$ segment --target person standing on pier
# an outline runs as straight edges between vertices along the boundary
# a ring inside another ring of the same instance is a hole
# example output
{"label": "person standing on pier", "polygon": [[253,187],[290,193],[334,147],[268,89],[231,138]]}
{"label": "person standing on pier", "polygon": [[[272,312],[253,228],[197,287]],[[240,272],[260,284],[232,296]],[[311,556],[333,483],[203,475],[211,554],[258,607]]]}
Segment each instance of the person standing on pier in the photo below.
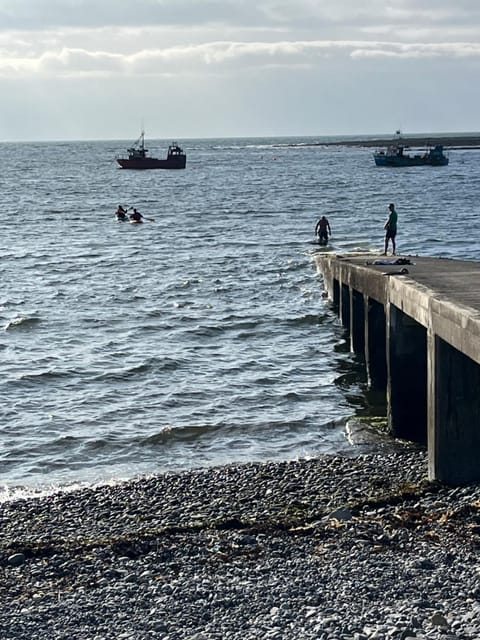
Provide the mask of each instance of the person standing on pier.
{"label": "person standing on pier", "polygon": [[331,235],[331,228],[328,219],[323,215],[318,221],[315,228],[315,233],[318,237],[318,241],[320,245],[326,245],[328,242],[329,235]]}
{"label": "person standing on pier", "polygon": [[386,232],[385,237],[384,255],[388,255],[387,254],[388,247],[390,239],[392,242],[392,252],[394,256],[396,253],[396,241],[395,241],[397,230],[397,220],[398,216],[393,203],[389,203],[389,216],[387,221],[384,226]]}

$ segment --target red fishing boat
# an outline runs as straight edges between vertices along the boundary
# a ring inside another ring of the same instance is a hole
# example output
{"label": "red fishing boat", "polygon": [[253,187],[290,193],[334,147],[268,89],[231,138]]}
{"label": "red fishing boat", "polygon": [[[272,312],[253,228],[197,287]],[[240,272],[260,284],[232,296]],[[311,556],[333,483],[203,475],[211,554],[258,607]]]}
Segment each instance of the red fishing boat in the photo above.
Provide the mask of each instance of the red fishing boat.
{"label": "red fishing boat", "polygon": [[117,162],[122,169],[142,170],[151,169],[185,169],[186,163],[186,155],[179,145],[174,141],[168,148],[167,158],[163,159],[158,159],[147,155],[148,151],[145,147],[144,134],[143,129],[138,140],[134,143],[132,147],[127,150],[128,154],[128,158],[117,158]]}

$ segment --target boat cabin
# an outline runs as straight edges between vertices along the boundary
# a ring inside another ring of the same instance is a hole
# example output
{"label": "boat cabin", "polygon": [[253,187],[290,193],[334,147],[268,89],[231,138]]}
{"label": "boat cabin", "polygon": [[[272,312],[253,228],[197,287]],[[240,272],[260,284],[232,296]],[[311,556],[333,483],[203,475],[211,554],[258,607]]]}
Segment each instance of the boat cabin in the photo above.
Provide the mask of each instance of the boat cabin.
{"label": "boat cabin", "polygon": [[175,142],[174,142],[169,146],[168,151],[168,157],[182,156],[185,154],[184,153],[181,147]]}
{"label": "boat cabin", "polygon": [[138,148],[134,147],[128,149],[129,159],[145,158],[148,151],[148,149],[146,149],[142,146]]}

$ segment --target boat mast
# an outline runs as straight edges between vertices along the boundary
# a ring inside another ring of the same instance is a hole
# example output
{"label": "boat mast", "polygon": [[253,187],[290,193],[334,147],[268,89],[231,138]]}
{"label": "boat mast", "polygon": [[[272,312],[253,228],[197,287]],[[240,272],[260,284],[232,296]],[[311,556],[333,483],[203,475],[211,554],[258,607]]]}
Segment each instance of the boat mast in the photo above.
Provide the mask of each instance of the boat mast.
{"label": "boat mast", "polygon": [[144,139],[145,135],[144,127],[142,122],[142,127],[140,136],[134,144],[134,149],[136,149],[138,154],[142,157],[145,157],[148,151],[145,147]]}
{"label": "boat mast", "polygon": [[144,137],[145,133],[144,128],[144,121],[142,116],[141,123],[141,133],[140,137],[141,143],[140,147],[143,153],[144,151],[145,153]]}
{"label": "boat mast", "polygon": [[138,139],[134,142],[133,147],[138,149],[143,152],[144,151],[148,151],[145,149],[144,138],[145,135],[143,118],[142,117],[141,126],[141,133]]}

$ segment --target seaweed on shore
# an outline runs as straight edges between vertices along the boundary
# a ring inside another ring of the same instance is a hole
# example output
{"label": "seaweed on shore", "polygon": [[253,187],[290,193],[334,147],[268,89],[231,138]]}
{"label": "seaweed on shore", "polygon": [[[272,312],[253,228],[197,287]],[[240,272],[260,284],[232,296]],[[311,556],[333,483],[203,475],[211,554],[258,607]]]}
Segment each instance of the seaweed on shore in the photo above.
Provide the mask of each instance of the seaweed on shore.
{"label": "seaweed on shore", "polygon": [[[107,548],[115,555],[136,558],[160,547],[162,538],[181,535],[197,534],[203,531],[240,532],[254,535],[284,532],[290,535],[307,535],[321,530],[328,526],[333,509],[331,504],[322,509],[311,509],[308,504],[297,500],[286,504],[283,510],[274,517],[233,517],[216,519],[207,517],[197,521],[184,524],[173,524],[122,535],[104,536],[96,538],[79,536],[72,540],[58,539],[7,542],[0,545],[0,566],[6,566],[11,555],[21,553],[27,559],[46,557],[67,553],[73,556],[81,555],[100,548]],[[403,504],[417,503],[426,493],[432,493],[440,489],[441,485],[426,481],[415,485],[403,485],[394,490],[360,500],[353,500],[336,507],[344,507],[357,519],[362,519],[365,511],[377,511]]]}

